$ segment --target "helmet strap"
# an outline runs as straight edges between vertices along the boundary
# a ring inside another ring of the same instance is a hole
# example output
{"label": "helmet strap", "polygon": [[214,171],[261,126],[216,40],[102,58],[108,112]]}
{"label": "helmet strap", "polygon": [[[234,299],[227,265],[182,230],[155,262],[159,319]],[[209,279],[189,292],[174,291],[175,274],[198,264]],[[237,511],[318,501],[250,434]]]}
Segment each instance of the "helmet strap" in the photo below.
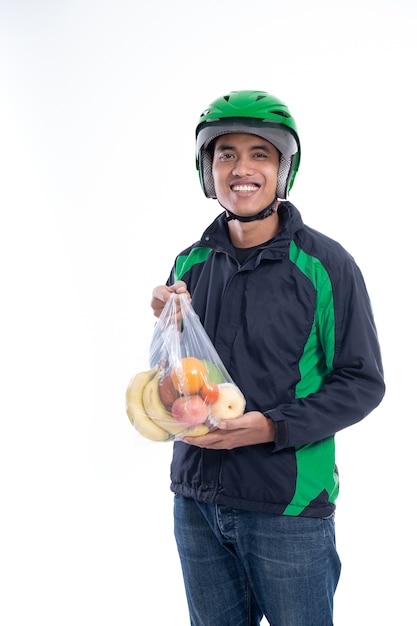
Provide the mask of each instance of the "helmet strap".
{"label": "helmet strap", "polygon": [[226,213],[226,221],[228,222],[235,219],[241,222],[248,222],[260,220],[264,219],[270,216],[277,209],[278,205],[278,198],[276,197],[271,204],[261,211],[255,215],[251,216],[239,216],[233,213],[229,209],[225,209]]}

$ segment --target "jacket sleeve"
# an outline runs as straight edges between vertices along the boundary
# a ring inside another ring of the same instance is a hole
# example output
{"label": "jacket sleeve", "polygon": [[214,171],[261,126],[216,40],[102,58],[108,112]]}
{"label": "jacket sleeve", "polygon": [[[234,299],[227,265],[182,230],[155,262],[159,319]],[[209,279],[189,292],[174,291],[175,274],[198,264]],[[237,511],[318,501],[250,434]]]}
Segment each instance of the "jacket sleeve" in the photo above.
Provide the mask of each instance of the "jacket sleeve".
{"label": "jacket sleeve", "polygon": [[322,310],[317,313],[317,330],[326,360],[327,372],[319,389],[303,397],[297,397],[290,403],[281,405],[265,414],[274,420],[276,428],[276,438],[274,450],[303,445],[324,439],[361,420],[379,405],[384,395],[385,388],[380,348],[369,297],[361,272],[353,260],[349,259],[339,264],[336,272],[330,275],[331,287],[328,298],[324,300]]}

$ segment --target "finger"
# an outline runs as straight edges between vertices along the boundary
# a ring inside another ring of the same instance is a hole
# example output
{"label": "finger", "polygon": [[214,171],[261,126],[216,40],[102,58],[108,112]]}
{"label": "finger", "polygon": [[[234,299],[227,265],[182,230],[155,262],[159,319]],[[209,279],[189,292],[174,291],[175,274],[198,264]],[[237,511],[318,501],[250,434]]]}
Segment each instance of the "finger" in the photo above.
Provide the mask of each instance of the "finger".
{"label": "finger", "polygon": [[210,447],[221,442],[223,438],[221,434],[215,434],[214,432],[209,434],[196,437],[182,437],[182,441],[189,444],[204,448]]}
{"label": "finger", "polygon": [[155,287],[152,292],[152,303],[156,305],[158,305],[158,301],[164,303],[168,300],[171,294],[170,288],[169,288],[165,285],[160,285],[156,287]]}
{"label": "finger", "polygon": [[178,294],[187,292],[187,286],[185,282],[184,281],[178,280],[170,287],[169,288],[170,291]]}
{"label": "finger", "polygon": [[244,428],[247,428],[251,426],[250,420],[245,416],[238,417],[233,419],[223,420],[218,423],[218,428],[222,430],[236,430]]}

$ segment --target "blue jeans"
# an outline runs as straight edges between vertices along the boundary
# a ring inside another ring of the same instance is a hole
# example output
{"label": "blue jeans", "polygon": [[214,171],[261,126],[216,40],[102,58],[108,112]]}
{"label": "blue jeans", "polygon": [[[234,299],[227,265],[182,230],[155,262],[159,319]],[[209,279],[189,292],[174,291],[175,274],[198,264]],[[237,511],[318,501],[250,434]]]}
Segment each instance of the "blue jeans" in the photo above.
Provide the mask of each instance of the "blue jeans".
{"label": "blue jeans", "polygon": [[203,503],[175,495],[174,506],[175,535],[182,568],[191,626],[258,626],[264,615],[271,626],[331,626],[333,622],[333,599],[340,573],[340,562],[335,545],[334,517],[326,519],[284,516],[234,509],[227,506]]}

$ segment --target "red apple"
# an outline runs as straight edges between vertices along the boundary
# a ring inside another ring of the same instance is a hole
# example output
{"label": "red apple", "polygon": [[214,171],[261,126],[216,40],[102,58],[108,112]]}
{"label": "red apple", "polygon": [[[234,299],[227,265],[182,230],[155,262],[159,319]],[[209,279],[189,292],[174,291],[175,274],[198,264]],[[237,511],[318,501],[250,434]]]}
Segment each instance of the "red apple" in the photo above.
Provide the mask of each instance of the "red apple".
{"label": "red apple", "polygon": [[219,388],[217,384],[213,382],[204,383],[200,391],[202,399],[208,404],[211,404],[217,401],[219,396]]}
{"label": "red apple", "polygon": [[174,401],[178,398],[180,394],[175,388],[172,380],[171,375],[167,374],[160,379],[159,384],[159,392],[160,398],[165,407],[170,410]]}
{"label": "red apple", "polygon": [[208,416],[208,406],[199,395],[193,395],[191,396],[182,396],[176,399],[172,405],[171,410],[172,416],[179,422],[188,426],[192,426],[204,423]]}

